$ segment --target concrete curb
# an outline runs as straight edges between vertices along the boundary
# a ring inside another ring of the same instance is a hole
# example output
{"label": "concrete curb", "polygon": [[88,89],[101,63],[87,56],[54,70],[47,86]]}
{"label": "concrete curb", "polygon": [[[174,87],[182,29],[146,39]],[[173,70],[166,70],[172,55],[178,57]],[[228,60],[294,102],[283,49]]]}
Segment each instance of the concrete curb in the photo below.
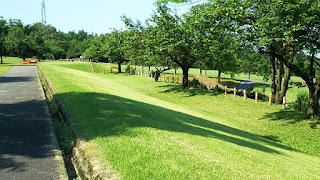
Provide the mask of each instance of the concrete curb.
{"label": "concrete curb", "polygon": [[[100,166],[96,165],[95,165],[94,161],[90,159],[90,158],[82,147],[83,147],[81,140],[77,138],[74,132],[71,132],[74,134],[75,140],[75,147],[73,148],[72,155],[72,162],[75,168],[77,174],[80,179],[92,179],[96,180],[113,179],[119,179],[115,173],[110,169],[112,168],[102,169],[98,167]],[[37,66],[41,78],[42,86],[45,91],[44,97],[49,98],[48,100],[53,101],[55,102],[58,107],[59,108],[57,108],[59,112],[57,112],[62,119],[68,123],[65,113],[62,108],[60,103],[55,99],[54,99],[52,91],[52,86],[48,79],[45,77],[40,67]]]}
{"label": "concrete curb", "polygon": [[[50,136],[52,144],[53,149],[55,149],[54,151],[55,155],[55,159],[57,163],[57,165],[58,171],[60,175],[59,179],[62,180],[67,180],[69,179],[67,173],[64,162],[61,150],[60,150],[57,138],[51,116],[47,103],[45,103],[46,99],[43,88],[41,88],[41,100],[42,98],[45,109],[45,112],[50,118],[47,119],[50,125]],[[38,68],[36,68],[36,69],[38,76],[37,80],[40,87],[42,87],[42,85],[39,76]]]}

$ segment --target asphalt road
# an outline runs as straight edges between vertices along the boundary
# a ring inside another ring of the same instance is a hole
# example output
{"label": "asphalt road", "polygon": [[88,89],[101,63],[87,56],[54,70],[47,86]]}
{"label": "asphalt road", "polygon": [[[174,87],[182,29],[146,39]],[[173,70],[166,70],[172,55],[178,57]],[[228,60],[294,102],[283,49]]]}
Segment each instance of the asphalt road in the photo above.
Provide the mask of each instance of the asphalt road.
{"label": "asphalt road", "polygon": [[254,87],[254,83],[256,82],[249,80],[241,80],[241,81],[237,89],[240,90],[244,90],[250,87]]}
{"label": "asphalt road", "polygon": [[56,147],[56,141],[53,135],[53,130],[51,121],[43,95],[40,83],[36,71],[36,67],[30,66],[16,66],[0,77],[0,179],[10,180],[19,179],[41,180],[48,179],[59,179],[58,167],[58,163],[55,159],[56,155],[54,151]]}

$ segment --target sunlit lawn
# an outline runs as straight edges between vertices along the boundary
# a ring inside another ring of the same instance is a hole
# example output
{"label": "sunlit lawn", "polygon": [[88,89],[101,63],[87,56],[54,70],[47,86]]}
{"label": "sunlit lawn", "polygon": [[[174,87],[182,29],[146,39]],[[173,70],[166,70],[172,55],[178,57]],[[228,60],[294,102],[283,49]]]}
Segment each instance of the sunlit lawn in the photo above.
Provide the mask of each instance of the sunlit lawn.
{"label": "sunlit lawn", "polygon": [[241,98],[235,98],[231,95],[224,95],[197,89],[187,90],[174,83],[156,82],[152,79],[133,75],[105,72],[93,73],[89,63],[69,62],[58,63],[48,62],[40,64],[48,78],[52,81],[55,88],[55,97],[61,100],[70,116],[69,120],[72,127],[78,137],[85,142],[85,149],[89,156],[99,162],[102,167],[111,166],[115,174],[124,179],[320,179],[320,151],[320,138],[319,129],[309,127],[315,122],[303,120],[304,114],[295,112],[291,110],[283,110],[281,106],[270,106],[265,103],[256,103],[250,99],[246,101]]}

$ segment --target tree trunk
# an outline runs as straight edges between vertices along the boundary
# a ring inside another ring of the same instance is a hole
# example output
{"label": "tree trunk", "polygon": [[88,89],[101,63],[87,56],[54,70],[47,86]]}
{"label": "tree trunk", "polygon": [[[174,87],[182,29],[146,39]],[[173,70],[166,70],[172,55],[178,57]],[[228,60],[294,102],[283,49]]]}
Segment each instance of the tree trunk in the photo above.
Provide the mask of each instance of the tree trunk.
{"label": "tree trunk", "polygon": [[161,74],[160,70],[156,70],[155,75],[154,77],[156,82],[158,81]]}
{"label": "tree trunk", "polygon": [[121,67],[121,61],[118,61],[118,73],[121,73],[122,72]]}
{"label": "tree trunk", "polygon": [[278,104],[282,104],[282,99],[280,94],[282,82],[283,72],[282,74],[283,64],[277,60],[276,61],[276,86],[276,90],[275,103]]}
{"label": "tree trunk", "polygon": [[218,70],[218,75],[217,80],[218,78],[218,84],[222,83],[221,82],[221,72],[222,71]]}
{"label": "tree trunk", "polygon": [[248,74],[248,79],[250,79],[251,73],[250,71]]}
{"label": "tree trunk", "polygon": [[[290,76],[290,71],[291,73],[290,69],[285,65],[283,65],[284,70],[283,83],[281,89],[280,96],[283,102],[283,97],[286,96],[286,93],[288,89],[288,86],[291,74]],[[283,103],[282,101],[281,103]]]}
{"label": "tree trunk", "polygon": [[3,64],[3,58],[1,54],[1,64]]}
{"label": "tree trunk", "polygon": [[150,74],[151,70],[151,66],[148,66],[148,71]]}
{"label": "tree trunk", "polygon": [[272,96],[271,99],[271,103],[275,103],[276,88],[275,77],[276,73],[275,62],[275,58],[272,54],[270,58],[271,72],[271,92]]}
{"label": "tree trunk", "polygon": [[318,116],[319,112],[319,96],[318,92],[319,88],[319,85],[316,86],[316,87],[313,85],[311,85],[312,87],[309,86],[309,106],[307,111],[307,115],[309,118],[313,118],[317,116]]}
{"label": "tree trunk", "polygon": [[183,87],[186,88],[189,86],[189,82],[188,75],[189,68],[188,67],[184,67],[183,69],[182,67],[183,73]]}
{"label": "tree trunk", "polygon": [[144,65],[142,65],[141,70],[142,75],[144,72]]}
{"label": "tree trunk", "polygon": [[202,76],[202,69],[200,67],[200,76]]}
{"label": "tree trunk", "polygon": [[207,70],[205,70],[205,75],[207,75]]}

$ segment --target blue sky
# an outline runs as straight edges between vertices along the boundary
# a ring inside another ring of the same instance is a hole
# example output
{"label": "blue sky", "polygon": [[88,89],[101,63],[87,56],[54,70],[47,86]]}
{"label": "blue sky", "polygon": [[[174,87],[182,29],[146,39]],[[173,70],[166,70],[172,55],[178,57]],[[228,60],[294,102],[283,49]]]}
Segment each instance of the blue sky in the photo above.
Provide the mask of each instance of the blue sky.
{"label": "blue sky", "polygon": [[[46,0],[46,12],[47,24],[51,24],[59,30],[66,32],[71,31],[85,30],[87,32],[91,33],[91,32],[99,34],[109,32],[111,28],[119,29],[125,27],[119,17],[124,14],[133,19],[138,19],[143,22],[148,18],[149,18],[155,8],[154,5],[155,0],[80,0]],[[41,4],[42,0],[0,0],[0,16],[2,16],[6,19],[21,19],[24,24],[32,24],[41,21]],[[175,6],[179,13],[186,12],[189,8],[189,6],[179,6]]]}

